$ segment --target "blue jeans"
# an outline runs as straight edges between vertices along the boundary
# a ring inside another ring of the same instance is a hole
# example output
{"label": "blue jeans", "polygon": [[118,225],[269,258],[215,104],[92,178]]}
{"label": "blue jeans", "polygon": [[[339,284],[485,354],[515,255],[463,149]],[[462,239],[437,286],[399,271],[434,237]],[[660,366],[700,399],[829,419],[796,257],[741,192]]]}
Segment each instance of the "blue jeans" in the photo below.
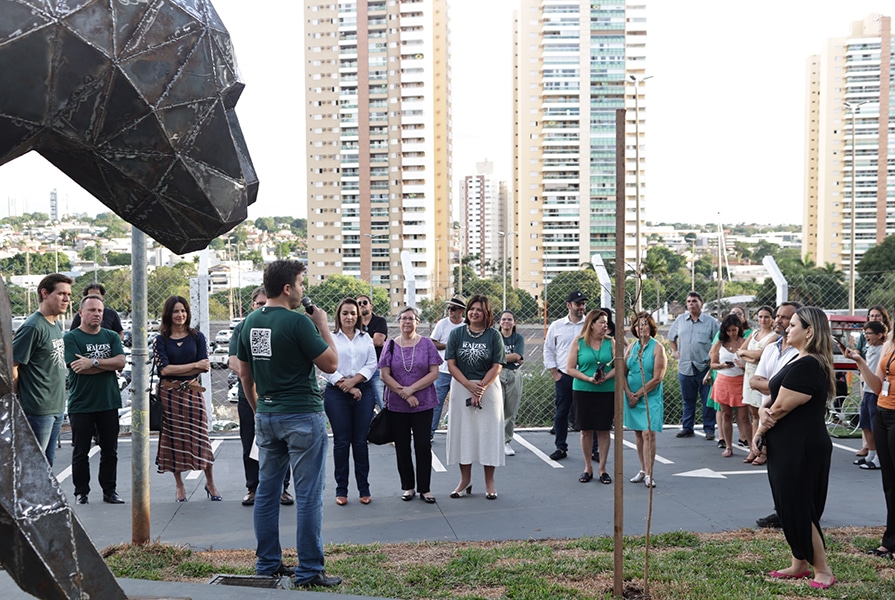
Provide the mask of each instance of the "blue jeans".
{"label": "blue jeans", "polygon": [[356,401],[352,395],[343,392],[336,386],[328,384],[324,392],[324,407],[329,420],[333,436],[333,455],[337,497],[348,495],[349,468],[349,454],[353,454],[356,483],[360,497],[370,496],[370,489],[368,478],[370,465],[367,439],[373,414],[374,400],[371,383],[367,382],[358,386],[362,393],[361,399]]}
{"label": "blue jeans", "polygon": [[708,368],[690,375],[679,374],[679,380],[683,401],[682,431],[693,432],[695,423],[695,413],[697,396],[701,398],[703,431],[707,434],[713,434],[715,429],[716,421],[715,409],[707,405],[708,394],[712,384],[703,384],[703,380],[708,372]]}
{"label": "blue jeans", "polygon": [[288,468],[292,469],[296,506],[296,546],[299,564],[295,571],[295,582],[299,584],[309,581],[325,568],[322,534],[323,498],[326,453],[328,440],[324,412],[314,413],[256,413],[255,428],[259,450],[259,479],[254,508],[254,526],[257,544],[255,572],[260,575],[273,575],[281,565],[282,553],[279,537],[279,512],[283,481]]}
{"label": "blue jeans", "polygon": [[568,451],[567,439],[569,423],[569,415],[572,405],[572,386],[573,378],[565,373],[561,373],[561,379],[555,382],[555,419],[554,423],[555,437],[555,446],[557,450]]}
{"label": "blue jeans", "polygon": [[384,385],[381,379],[379,369],[376,369],[368,382],[372,387],[376,407],[381,410],[383,406],[383,399]]}
{"label": "blue jeans", "polygon": [[38,444],[45,455],[50,467],[53,466],[57,447],[63,421],[63,414],[37,416],[25,415],[37,440]]}
{"label": "blue jeans", "polygon": [[452,377],[450,373],[445,373],[439,372],[438,379],[434,382],[438,403],[433,409],[433,412],[430,438],[433,438],[440,422],[445,401],[450,390]]}

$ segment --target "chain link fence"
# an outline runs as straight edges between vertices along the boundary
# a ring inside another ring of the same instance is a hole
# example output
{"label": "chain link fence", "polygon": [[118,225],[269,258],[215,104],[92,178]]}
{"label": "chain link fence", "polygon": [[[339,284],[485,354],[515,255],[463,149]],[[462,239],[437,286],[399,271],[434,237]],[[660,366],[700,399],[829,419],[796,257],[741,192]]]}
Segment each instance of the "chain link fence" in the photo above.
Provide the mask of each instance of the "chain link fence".
{"label": "chain link fence", "polygon": [[[588,309],[599,308],[602,289],[594,271],[582,270],[559,277],[546,287],[545,299],[520,301],[520,289],[507,294],[508,305],[517,315],[517,330],[525,339],[525,362],[523,366],[523,398],[517,419],[517,427],[552,427],[554,413],[554,388],[551,374],[543,368],[542,352],[548,323],[566,314],[565,298],[571,290],[581,289],[588,298]],[[233,288],[212,286],[207,307],[209,352],[212,368],[206,383],[211,391],[216,430],[228,430],[236,427],[235,393],[230,391],[234,379],[227,365],[229,337],[233,326],[250,312],[252,286]],[[667,346],[666,335],[674,318],[684,312],[685,299],[692,286],[689,274],[674,274],[644,279],[640,287],[633,278],[626,282],[626,306],[621,318],[615,313],[616,324],[628,330],[627,317],[635,314],[639,290],[641,308],[654,314],[660,327],[659,338]],[[819,306],[833,314],[848,314],[849,286],[848,278],[837,271],[818,269],[790,272],[783,268],[788,284],[788,299]],[[725,282],[720,287],[716,280],[696,275],[695,286],[706,301],[705,310],[718,319],[734,306],[744,307],[750,319],[760,306],[776,304],[776,288],[769,278],[763,282]],[[385,317],[389,324],[391,338],[399,334],[395,316],[399,307],[390,307],[386,291],[361,280],[345,276],[332,276],[320,285],[307,289],[306,294],[333,319],[336,305],[345,297],[372,296],[375,312]],[[172,267],[160,267],[151,271],[148,282],[150,322],[146,329],[150,338],[156,336],[163,303],[171,295],[190,297],[190,278],[196,276],[196,266],[190,262]],[[84,286],[96,280],[106,287],[106,305],[120,312],[126,331],[125,346],[128,353],[133,333],[129,320],[132,302],[130,268],[122,268],[89,273],[77,279],[73,287],[75,311]],[[865,315],[869,307],[882,306],[888,311],[895,309],[895,272],[865,274],[855,282],[856,314]],[[681,396],[677,376],[677,365],[670,352],[664,387],[666,423],[681,423]],[[9,284],[15,326],[37,308],[36,291]],[[438,319],[443,317],[446,297],[419,303],[423,319],[418,330],[421,335],[429,335]],[[128,402],[129,364],[121,379],[124,398]],[[501,297],[492,293],[490,297],[497,317]],[[66,330],[74,313],[65,316]]]}

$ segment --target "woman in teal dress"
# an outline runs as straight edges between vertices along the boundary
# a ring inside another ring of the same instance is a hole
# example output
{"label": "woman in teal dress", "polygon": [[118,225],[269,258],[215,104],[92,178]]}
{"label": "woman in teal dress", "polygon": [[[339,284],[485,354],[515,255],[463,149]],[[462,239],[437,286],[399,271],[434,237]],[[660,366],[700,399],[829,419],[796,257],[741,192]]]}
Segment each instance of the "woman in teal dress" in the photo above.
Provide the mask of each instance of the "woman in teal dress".
{"label": "woman in teal dress", "polygon": [[663,381],[667,365],[665,349],[655,338],[658,328],[652,316],[646,312],[640,312],[631,326],[631,332],[638,340],[626,351],[626,365],[625,394],[627,402],[625,406],[624,426],[635,431],[637,452],[641,467],[639,473],[629,480],[634,483],[644,482],[647,487],[656,487],[653,473],[656,451],[656,432],[662,432],[664,419]]}

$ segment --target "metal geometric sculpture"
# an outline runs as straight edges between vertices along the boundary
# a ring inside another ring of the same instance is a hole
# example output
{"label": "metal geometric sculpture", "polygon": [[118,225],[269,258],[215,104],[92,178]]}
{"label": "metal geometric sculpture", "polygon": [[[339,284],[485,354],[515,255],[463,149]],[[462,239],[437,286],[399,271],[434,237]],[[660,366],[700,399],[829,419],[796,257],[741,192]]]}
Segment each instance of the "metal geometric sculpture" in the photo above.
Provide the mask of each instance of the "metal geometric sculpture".
{"label": "metal geometric sculpture", "polygon": [[44,455],[18,402],[11,393],[11,336],[10,332],[11,312],[5,286],[0,279],[0,404],[0,520],[0,562],[23,590],[44,600],[93,598],[126,599],[125,594],[99,554],[65,498],[47,463]]}
{"label": "metal geometric sculpture", "polygon": [[208,0],[0,0],[0,166],[34,149],[125,220],[177,253],[197,250],[244,220],[257,195],[258,181],[234,109],[244,86],[239,78],[228,32]]}

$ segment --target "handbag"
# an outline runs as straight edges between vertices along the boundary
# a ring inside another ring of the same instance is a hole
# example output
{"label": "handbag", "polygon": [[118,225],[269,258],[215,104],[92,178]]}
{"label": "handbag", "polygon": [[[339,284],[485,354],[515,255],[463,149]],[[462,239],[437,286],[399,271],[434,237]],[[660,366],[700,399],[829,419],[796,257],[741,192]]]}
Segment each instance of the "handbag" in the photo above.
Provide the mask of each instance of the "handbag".
{"label": "handbag", "polygon": [[161,400],[156,393],[150,393],[149,400],[149,431],[161,431],[163,419],[163,409]]}
{"label": "handbag", "polygon": [[370,429],[367,438],[368,442],[377,445],[384,445],[395,441],[395,437],[393,432],[391,414],[386,405],[372,418],[370,425]]}

